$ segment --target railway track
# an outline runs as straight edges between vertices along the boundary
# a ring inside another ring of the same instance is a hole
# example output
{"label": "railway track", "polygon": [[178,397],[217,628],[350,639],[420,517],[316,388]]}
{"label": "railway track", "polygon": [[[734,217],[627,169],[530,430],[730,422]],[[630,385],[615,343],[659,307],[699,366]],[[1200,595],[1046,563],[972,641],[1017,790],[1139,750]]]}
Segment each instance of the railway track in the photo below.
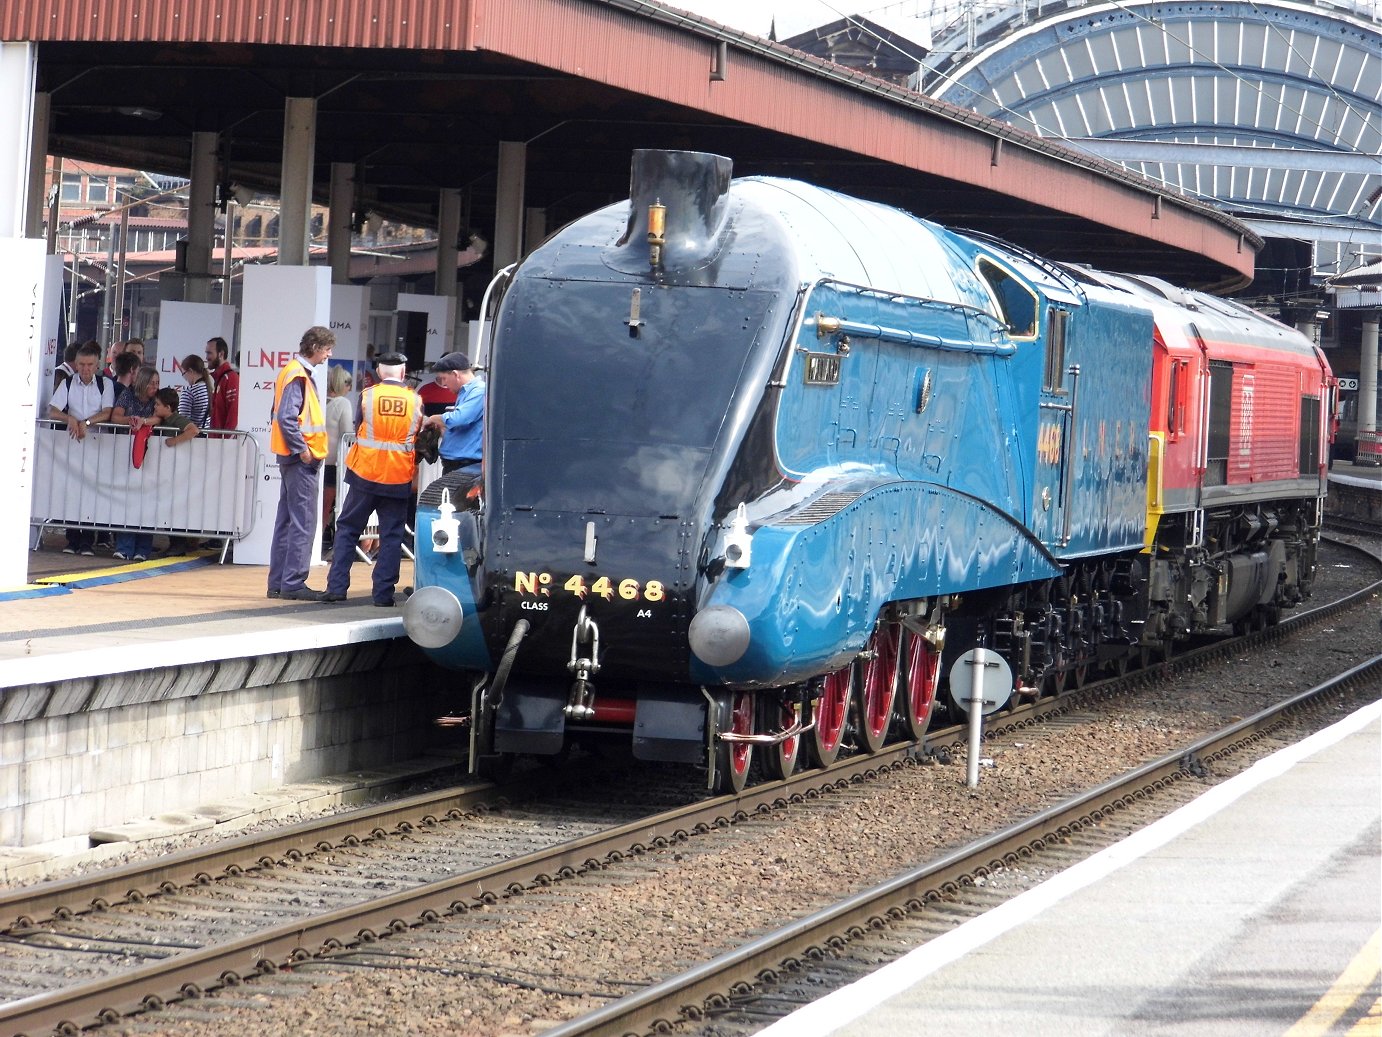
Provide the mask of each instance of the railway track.
{"label": "railway track", "polygon": [[1325,518],[1325,525],[1330,531],[1365,537],[1382,538],[1382,522],[1368,520],[1363,518],[1347,516],[1330,515]]}
{"label": "railway track", "polygon": [[[369,873],[351,874],[357,897],[321,910],[296,911],[290,919],[281,905],[265,912],[261,923],[210,940],[202,922],[200,939],[118,935],[70,929],[79,919],[100,929],[125,910],[138,920],[148,908],[177,912],[196,892],[236,902],[246,885],[310,895],[335,857],[353,863],[371,847],[390,862],[416,859],[423,836],[438,834],[451,843],[501,792],[491,786],[452,790],[326,819],[84,878],[13,891],[0,898],[0,915],[9,947],[38,944],[50,963],[73,958],[72,944],[107,948],[96,973],[35,993],[10,993],[24,999],[0,1006],[0,1033],[74,1032],[90,1023],[235,986],[248,977],[300,966],[314,956],[325,961],[376,942],[382,936],[456,917],[526,889],[538,889],[642,855],[689,842],[716,829],[847,787],[850,783],[916,762],[916,747],[898,745],[871,756],[855,756],[828,772],[805,772],[785,781],[751,787],[738,797],[724,797],[622,821],[592,825],[576,838],[547,839],[548,845],[521,852],[497,839],[489,851],[505,859],[463,866],[449,859],[443,876],[420,880],[371,896]],[[1199,650],[1170,663],[1059,697],[1022,705],[990,720],[991,736],[1019,730],[1055,713],[1073,712],[1121,694],[1178,667],[1202,666],[1214,653],[1243,651],[1243,640]],[[1256,644],[1323,621],[1377,584],[1346,600],[1304,613],[1248,640]],[[931,736],[932,747],[962,744],[965,732],[955,727]],[[491,827],[518,830],[525,820],[517,813],[504,813]],[[518,783],[501,790],[511,800],[528,794]],[[551,783],[551,773],[538,773],[531,782],[535,788]],[[120,954],[109,953],[110,940],[122,941]],[[534,819],[537,808],[521,807]]]}
{"label": "railway track", "polygon": [[[1058,871],[1106,847],[1199,794],[1200,788],[1183,795],[1182,779],[1261,740],[1296,715],[1350,689],[1382,698],[1382,654],[1340,676],[1008,828],[798,920],[690,970],[614,1002],[599,1011],[546,1031],[546,1037],[696,1033],[700,1021],[714,1017],[718,1037],[733,1032],[723,1024],[727,1016],[751,1019],[745,1034],[882,965],[876,954],[843,969],[834,963],[846,957],[850,944],[896,926],[909,925],[923,933],[926,926],[912,923],[939,903],[950,909],[931,935],[952,929],[961,910],[977,916],[994,904],[992,896],[965,897],[984,886],[983,879],[1018,864]],[[820,962],[828,962],[835,981],[826,987],[818,976]],[[800,983],[802,974],[813,975],[815,983]]]}

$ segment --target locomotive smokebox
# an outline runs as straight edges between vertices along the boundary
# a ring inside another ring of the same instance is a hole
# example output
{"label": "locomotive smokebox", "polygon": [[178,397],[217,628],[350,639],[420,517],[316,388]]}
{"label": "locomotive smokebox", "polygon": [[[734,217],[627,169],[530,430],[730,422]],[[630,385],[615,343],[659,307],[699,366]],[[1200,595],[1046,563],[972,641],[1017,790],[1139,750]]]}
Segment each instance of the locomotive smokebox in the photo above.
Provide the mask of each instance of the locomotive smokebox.
{"label": "locomotive smokebox", "polygon": [[[649,150],[635,150],[632,159],[630,193],[631,209],[626,230],[606,260],[616,269],[627,273],[645,272],[653,265],[672,270],[693,270],[708,265],[722,248],[729,207],[728,197],[733,162],[724,156],[698,152]],[[665,206],[665,222],[660,234],[660,263],[650,263],[649,210],[652,205]]]}

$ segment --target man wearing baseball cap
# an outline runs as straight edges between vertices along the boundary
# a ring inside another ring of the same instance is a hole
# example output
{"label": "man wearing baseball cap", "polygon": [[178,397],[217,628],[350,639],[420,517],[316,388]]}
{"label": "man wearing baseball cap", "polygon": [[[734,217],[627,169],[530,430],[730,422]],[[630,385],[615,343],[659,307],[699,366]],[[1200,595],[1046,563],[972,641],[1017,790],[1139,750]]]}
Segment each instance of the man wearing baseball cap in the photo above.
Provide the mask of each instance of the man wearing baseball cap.
{"label": "man wearing baseball cap", "polygon": [[423,404],[417,393],[405,384],[406,356],[388,352],[374,358],[380,381],[361,392],[355,413],[356,439],[346,458],[348,494],[337,520],[336,539],[323,602],[346,601],[356,546],[372,514],[377,515],[380,549],[371,571],[374,604],[383,608],[394,605],[414,469],[414,444],[423,419]]}
{"label": "man wearing baseball cap", "polygon": [[452,351],[431,365],[437,381],[445,390],[457,392],[455,403],[442,414],[429,416],[425,423],[440,428],[443,434],[439,453],[444,474],[459,471],[465,474],[478,476],[481,471],[485,383],[474,375],[469,358],[463,353]]}

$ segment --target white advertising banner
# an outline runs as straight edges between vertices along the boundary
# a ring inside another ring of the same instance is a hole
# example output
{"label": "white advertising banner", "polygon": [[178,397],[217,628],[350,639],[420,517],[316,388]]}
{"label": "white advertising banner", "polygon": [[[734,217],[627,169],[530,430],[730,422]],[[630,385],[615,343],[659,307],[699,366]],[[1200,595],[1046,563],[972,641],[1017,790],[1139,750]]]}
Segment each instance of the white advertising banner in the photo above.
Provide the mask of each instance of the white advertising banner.
{"label": "white advertising banner", "polygon": [[165,301],[160,304],[159,329],[155,360],[151,360],[146,351],[146,362],[154,362],[159,372],[161,386],[180,389],[186,384],[181,374],[181,363],[191,353],[204,359],[205,345],[212,338],[219,336],[230,342],[234,341],[236,311],[234,307],[211,303]]}
{"label": "white advertising banner", "polygon": [[[252,266],[245,266],[242,297],[240,427],[254,436],[266,461],[256,501],[256,514],[252,531],[234,547],[235,563],[268,565],[280,485],[278,466],[269,444],[269,425],[277,374],[296,354],[303,333],[312,326],[330,326],[332,288],[329,267]],[[322,400],[326,398],[327,364],[318,366],[314,380]],[[320,564],[320,527],[313,553],[314,564]]]}
{"label": "white advertising banner", "polygon": [[[332,285],[330,306],[331,316],[330,328],[337,336],[330,367],[344,367],[351,376],[355,390],[361,388],[360,372],[364,363],[368,329],[369,288],[364,286],[344,285]],[[356,394],[352,392],[352,402]]]}
{"label": "white advertising banner", "polygon": [[[26,231],[25,222],[29,188],[29,168],[37,69],[38,44],[27,42],[0,42],[0,239],[20,238]],[[30,234],[40,234],[40,228],[28,228]]]}
{"label": "white advertising banner", "polygon": [[13,588],[27,585],[30,508],[35,450],[35,426],[44,355],[43,316],[51,301],[47,298],[46,249],[43,239],[0,238],[0,342],[4,342],[10,366],[10,377],[0,379],[0,428],[9,428],[2,438],[11,445],[4,450],[0,482],[7,487],[8,500],[26,502],[20,506],[0,509],[0,587]]}
{"label": "white advertising banner", "polygon": [[428,317],[425,359],[430,364],[454,349],[454,324],[453,315],[455,298],[412,294],[400,294],[397,299],[397,311],[424,312]]}
{"label": "white advertising banner", "polygon": [[62,338],[62,311],[65,269],[62,256],[44,255],[44,273],[43,304],[40,314],[40,335],[43,345],[41,365],[42,369],[36,402],[39,416],[46,416],[54,385],[56,368],[63,361],[59,344]]}

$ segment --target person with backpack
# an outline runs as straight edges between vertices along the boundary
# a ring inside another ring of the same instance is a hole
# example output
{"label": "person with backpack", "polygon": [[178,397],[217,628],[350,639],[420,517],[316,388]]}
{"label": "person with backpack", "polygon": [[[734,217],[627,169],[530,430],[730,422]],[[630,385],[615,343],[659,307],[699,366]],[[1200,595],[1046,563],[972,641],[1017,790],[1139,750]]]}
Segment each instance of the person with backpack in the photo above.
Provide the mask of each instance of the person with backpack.
{"label": "person with backpack", "polygon": [[54,391],[64,382],[72,377],[76,373],[75,362],[75,356],[82,344],[74,341],[68,344],[64,351],[64,360],[54,371],[53,387]]}
{"label": "person with backpack", "polygon": [[[49,417],[65,424],[73,440],[82,441],[94,426],[110,418],[114,397],[114,383],[97,372],[101,357],[100,345],[93,341],[80,346],[74,358],[74,372],[58,384],[50,400]],[[67,542],[64,553],[94,556],[95,531],[69,528],[65,531]]]}
{"label": "person with backpack", "polygon": [[57,384],[50,402],[49,415],[53,420],[65,423],[72,438],[81,441],[92,426],[109,419],[114,399],[114,382],[97,373],[101,357],[100,346],[93,341],[82,345],[77,351],[74,361],[75,373],[68,375]]}

